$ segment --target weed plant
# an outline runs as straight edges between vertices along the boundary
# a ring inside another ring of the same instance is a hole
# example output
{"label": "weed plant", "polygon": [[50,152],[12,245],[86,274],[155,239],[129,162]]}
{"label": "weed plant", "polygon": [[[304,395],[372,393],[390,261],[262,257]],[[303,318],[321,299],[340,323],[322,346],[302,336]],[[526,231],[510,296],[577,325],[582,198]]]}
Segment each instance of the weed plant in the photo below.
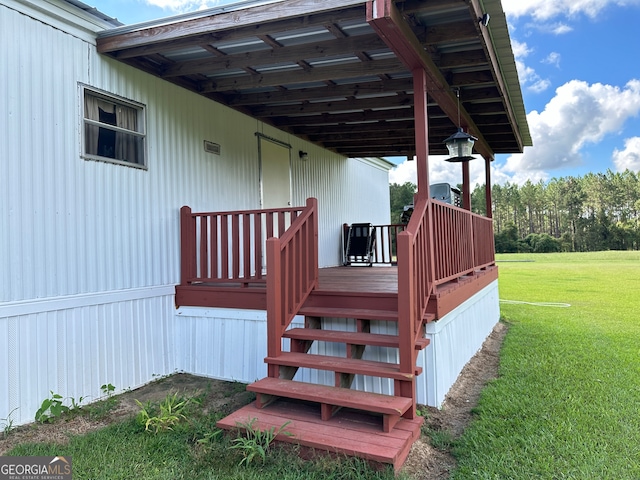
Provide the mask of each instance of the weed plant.
{"label": "weed plant", "polygon": [[498,255],[500,298],[533,302],[569,302],[570,308],[539,307],[531,305],[501,305],[502,318],[511,325],[502,347],[499,377],[482,392],[474,421],[453,450],[459,463],[453,479],[639,479],[640,475],[640,325],[638,318],[639,307],[640,252],[598,252],[594,253]]}
{"label": "weed plant", "polygon": [[290,436],[292,434],[285,429],[290,422],[285,423],[277,429],[274,427],[264,430],[260,430],[255,424],[256,418],[252,418],[244,423],[239,423],[238,426],[244,434],[234,439],[232,449],[242,451],[243,457],[238,465],[248,465],[252,462],[254,458],[260,458],[264,464],[266,458],[266,454],[267,450],[279,434]]}
{"label": "weed plant", "polygon": [[233,438],[220,432],[214,425],[222,416],[218,413],[206,414],[193,403],[187,420],[175,425],[172,430],[165,430],[160,434],[149,434],[136,418],[131,419],[81,436],[72,436],[67,445],[51,444],[23,444],[10,451],[9,455],[72,455],[74,479],[114,480],[119,479],[156,480],[276,480],[382,480],[407,479],[402,475],[396,477],[391,468],[379,470],[360,460],[351,458],[330,458],[323,455],[304,460],[300,458],[294,446],[275,444],[270,446],[263,462],[242,463],[243,451],[233,448]]}

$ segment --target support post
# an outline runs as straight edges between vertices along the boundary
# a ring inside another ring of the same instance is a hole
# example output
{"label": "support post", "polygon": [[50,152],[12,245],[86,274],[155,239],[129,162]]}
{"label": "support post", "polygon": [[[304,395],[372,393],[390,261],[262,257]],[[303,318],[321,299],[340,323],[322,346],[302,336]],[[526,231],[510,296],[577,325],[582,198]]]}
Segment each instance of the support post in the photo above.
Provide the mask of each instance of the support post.
{"label": "support post", "polygon": [[428,121],[427,98],[427,77],[425,69],[419,67],[412,70],[414,91],[414,112],[415,134],[417,174],[417,198],[430,198],[428,171]]}
{"label": "support post", "polygon": [[471,202],[470,179],[470,170],[469,161],[463,161],[462,164],[463,194],[463,208],[468,211],[471,211]]}
{"label": "support post", "polygon": [[[278,238],[273,237],[266,240],[267,266],[268,271],[267,280],[267,351],[268,357],[276,357],[280,356],[282,348],[281,341],[281,320],[284,315],[284,305],[282,299],[282,268],[280,260],[280,242]],[[268,364],[268,376],[272,378],[279,378],[279,365]]]}
{"label": "support post", "polygon": [[180,210],[180,234],[181,244],[180,249],[181,259],[181,265],[180,269],[181,273],[181,285],[188,285],[188,280],[195,277],[196,273],[195,269],[196,255],[196,224],[191,208],[187,206],[183,206]]}
{"label": "support post", "polygon": [[491,173],[490,169],[491,159],[489,158],[485,158],[485,190],[486,212],[486,218],[492,218],[492,200],[491,177]]}

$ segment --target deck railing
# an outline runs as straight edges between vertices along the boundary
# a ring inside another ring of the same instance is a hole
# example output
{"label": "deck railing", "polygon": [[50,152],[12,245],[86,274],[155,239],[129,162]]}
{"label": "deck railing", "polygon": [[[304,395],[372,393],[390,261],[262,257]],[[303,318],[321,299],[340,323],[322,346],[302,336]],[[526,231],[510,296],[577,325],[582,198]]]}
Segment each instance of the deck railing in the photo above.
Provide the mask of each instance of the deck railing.
{"label": "deck railing", "polygon": [[473,214],[472,219],[475,268],[484,268],[495,263],[495,253],[494,236],[493,223],[492,219]]}
{"label": "deck railing", "polygon": [[398,332],[400,339],[400,363],[402,372],[410,372],[415,364],[415,341],[421,333],[422,323],[430,297],[436,286],[458,278],[495,263],[493,228],[491,219],[480,216],[452,205],[428,199],[419,199],[416,203],[412,216],[405,230],[397,235],[398,278],[398,298],[399,312]]}
{"label": "deck railing", "polygon": [[[309,198],[306,207],[291,225],[289,229],[279,238],[272,237],[267,240],[267,264],[269,272],[267,279],[267,316],[268,356],[278,356],[281,351],[281,339],[282,335],[312,290],[317,286],[318,278],[318,225],[317,202],[316,198]],[[270,372],[270,376],[277,376],[276,372]]]}
{"label": "deck railing", "polygon": [[397,238],[398,234],[406,229],[406,224],[372,225],[373,233],[375,240],[371,261],[369,262],[363,258],[360,262],[356,262],[347,258],[347,241],[349,233],[349,224],[343,225],[343,237],[342,242],[345,258],[345,262],[349,263],[368,263],[384,265],[392,265],[397,263]]}
{"label": "deck railing", "polygon": [[432,237],[432,203],[428,197],[416,200],[413,213],[405,231],[398,234],[398,324],[400,371],[413,374],[416,360],[415,342],[421,331],[422,322],[434,284]]}
{"label": "deck railing", "polygon": [[487,266],[495,262],[492,220],[475,214],[455,206],[437,201],[432,201],[434,242],[435,284],[442,284],[473,272],[473,271]]}
{"label": "deck railing", "polygon": [[264,251],[267,238],[281,236],[302,212],[304,207],[258,210],[193,213],[189,207],[185,206],[181,208],[181,286],[196,283],[239,283],[243,285],[253,282],[266,282],[266,257]]}

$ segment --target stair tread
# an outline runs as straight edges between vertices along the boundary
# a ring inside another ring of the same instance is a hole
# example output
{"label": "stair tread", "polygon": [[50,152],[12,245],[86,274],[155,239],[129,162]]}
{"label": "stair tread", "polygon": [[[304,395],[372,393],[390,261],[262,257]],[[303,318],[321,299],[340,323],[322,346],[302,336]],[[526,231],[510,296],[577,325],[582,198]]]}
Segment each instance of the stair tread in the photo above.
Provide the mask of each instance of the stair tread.
{"label": "stair tread", "polygon": [[[398,347],[399,341],[398,337],[394,335],[345,331],[301,328],[294,328],[284,332],[282,337],[301,340],[312,340],[361,345],[367,345],[385,347]],[[416,343],[416,349],[424,349],[429,343],[429,339],[421,338]]]}
{"label": "stair tread", "polygon": [[338,318],[354,318],[376,320],[398,321],[398,312],[391,310],[366,309],[362,308],[345,308],[323,307],[302,307],[299,312],[300,315],[323,317]]}
{"label": "stair tread", "polygon": [[403,415],[412,405],[412,398],[380,394],[330,386],[305,383],[291,380],[272,378],[267,377],[247,386],[247,390],[259,393],[338,406],[363,410],[384,414],[397,415]]}
{"label": "stair tread", "polygon": [[[414,377],[413,373],[400,372],[399,365],[390,363],[340,357],[291,352],[282,352],[278,357],[266,357],[265,362],[269,364],[286,366],[301,367],[332,371],[337,373],[358,374],[401,380],[410,380]],[[422,370],[417,367],[416,370]]]}

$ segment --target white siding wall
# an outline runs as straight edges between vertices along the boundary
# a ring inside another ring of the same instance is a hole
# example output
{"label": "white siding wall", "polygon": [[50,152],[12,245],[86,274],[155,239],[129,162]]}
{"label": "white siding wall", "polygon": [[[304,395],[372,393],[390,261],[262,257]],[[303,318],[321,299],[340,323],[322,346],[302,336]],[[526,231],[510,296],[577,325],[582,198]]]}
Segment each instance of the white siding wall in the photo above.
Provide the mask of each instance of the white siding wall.
{"label": "white siding wall", "polygon": [[[192,342],[200,327],[197,322],[179,322],[173,303],[173,287],[179,280],[179,208],[186,204],[199,211],[260,208],[257,131],[291,144],[294,203],[302,205],[308,196],[317,196],[320,203],[320,265],[338,265],[340,230],[342,222],[367,221],[384,224],[388,219],[387,170],[356,160],[347,160],[154,77],[97,54],[90,21],[70,16],[65,3],[0,0],[0,196],[0,330],[0,419],[19,406],[11,418],[18,423],[28,422],[51,389],[66,397],[97,396],[102,383],[113,383],[119,390],[144,384],[154,375],[166,375],[181,367],[192,343],[176,345],[176,338]],[[148,171],[81,159],[81,83],[146,105]],[[221,156],[204,153],[203,139],[221,144]],[[297,150],[309,151],[309,162],[299,162]]]}

